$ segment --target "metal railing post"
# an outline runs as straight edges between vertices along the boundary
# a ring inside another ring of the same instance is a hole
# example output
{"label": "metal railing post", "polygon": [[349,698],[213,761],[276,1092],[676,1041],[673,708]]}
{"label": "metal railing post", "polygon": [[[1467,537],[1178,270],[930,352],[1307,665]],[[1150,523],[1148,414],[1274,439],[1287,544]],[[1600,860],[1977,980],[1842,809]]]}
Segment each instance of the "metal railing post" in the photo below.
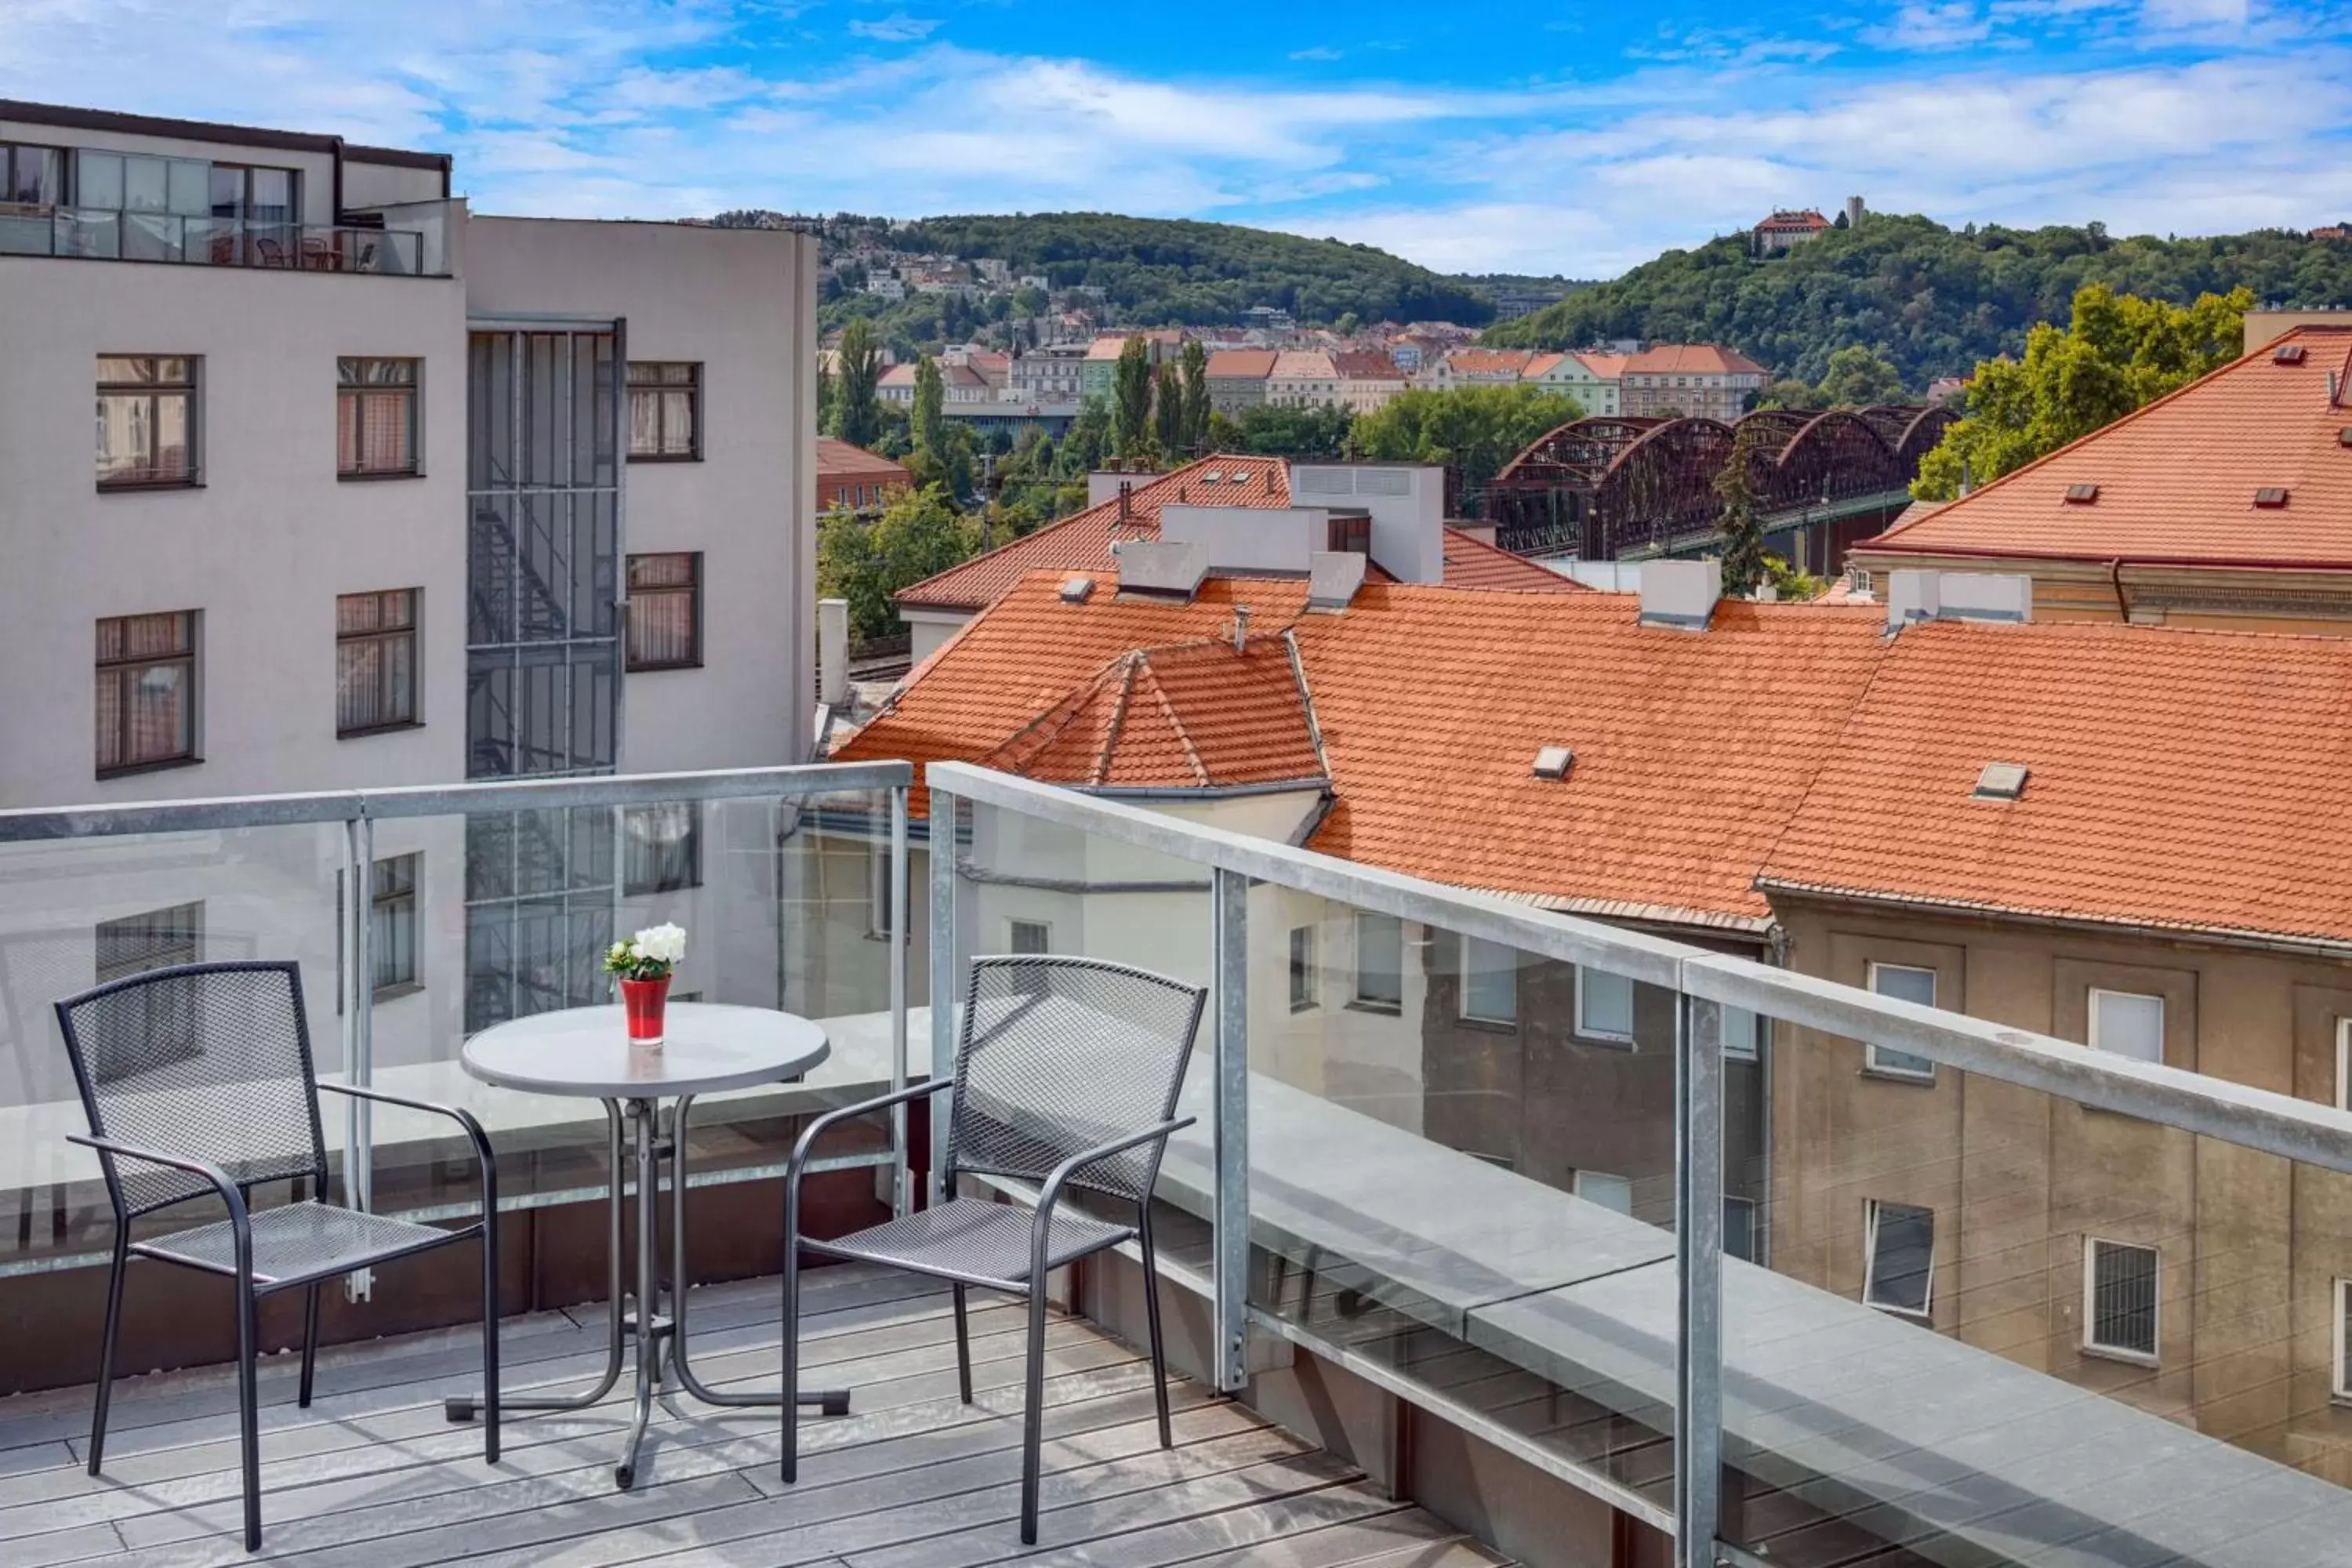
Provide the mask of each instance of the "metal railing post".
{"label": "metal railing post", "polygon": [[[891,1091],[904,1090],[908,1081],[908,954],[911,933],[909,856],[908,851],[908,787],[901,784],[889,790],[890,881],[888,926],[891,1029]],[[891,1203],[894,1214],[902,1217],[910,1211],[908,1130],[907,1108],[902,1104],[890,1109],[890,1136],[892,1150]]]}
{"label": "metal railing post", "polygon": [[[347,822],[346,882],[351,925],[348,1002],[346,1011],[349,1051],[345,1064],[346,1080],[361,1088],[373,1084],[373,823],[363,812]],[[373,1210],[373,1104],[353,1099],[347,1111],[347,1201],[362,1211]],[[347,1298],[355,1301],[372,1299],[373,1270],[360,1269],[346,1278]]]}
{"label": "metal railing post", "polygon": [[1220,867],[1213,872],[1213,911],[1216,1014],[1213,1049],[1213,1315],[1215,1380],[1220,1392],[1239,1392],[1247,1384],[1246,1340],[1249,1247],[1248,1038],[1246,900],[1248,878]]}
{"label": "metal railing post", "polygon": [[1721,1316],[1724,1093],[1722,1008],[1719,1004],[1685,994],[1678,996],[1676,1073],[1676,1277],[1678,1317],[1676,1397],[1675,1403],[1675,1568],[1715,1568],[1720,1510],[1722,1388]]}
{"label": "metal railing post", "polygon": [[[955,1053],[957,841],[958,797],[933,785],[929,795],[928,838],[929,902],[929,1009],[930,1044],[929,1078],[935,1083],[952,1075]],[[930,1130],[929,1194],[932,1204],[942,1202],[941,1178],[950,1107],[945,1094],[928,1096]]]}

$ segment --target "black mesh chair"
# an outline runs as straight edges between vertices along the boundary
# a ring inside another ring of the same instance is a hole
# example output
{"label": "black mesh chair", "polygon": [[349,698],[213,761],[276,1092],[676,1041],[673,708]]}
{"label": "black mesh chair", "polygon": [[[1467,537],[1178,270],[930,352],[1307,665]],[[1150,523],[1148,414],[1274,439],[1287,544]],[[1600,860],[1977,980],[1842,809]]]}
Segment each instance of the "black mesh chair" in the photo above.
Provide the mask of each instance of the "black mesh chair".
{"label": "black mesh chair", "polygon": [[[142,973],[57,1002],[56,1010],[91,1131],[68,1141],[98,1151],[116,1223],[89,1460],[90,1474],[100,1472],[127,1259],[131,1254],[230,1278],[236,1289],[246,1548],[260,1549],[256,1300],[299,1287],[308,1292],[299,1402],[311,1404],[321,1283],[341,1274],[479,1236],[483,1248],[486,1454],[493,1464],[499,1457],[495,1157],[481,1126],[465,1110],[316,1079],[298,967],[291,961],[191,963]],[[479,1162],[484,1219],[453,1231],[389,1218],[324,1202],[330,1173],[317,1098],[319,1089],[444,1115],[461,1124]],[[214,1195],[226,1206],[226,1219],[134,1241],[131,1222],[154,1212]],[[257,1211],[248,1205],[256,1184],[282,1180],[309,1184],[313,1197]]]}
{"label": "black mesh chair", "polygon": [[[919,1085],[820,1116],[799,1139],[786,1173],[783,1334],[783,1482],[796,1479],[797,1300],[800,1252],[877,1263],[951,1282],[961,1400],[972,1403],[966,1291],[975,1286],[1024,1296],[1029,1305],[1021,1540],[1034,1544],[1039,1489],[1045,1281],[1051,1269],[1138,1238],[1147,1278],[1145,1301],[1160,1442],[1172,1447],[1149,1200],[1168,1136],[1192,1122],[1172,1115],[1205,999],[1204,990],[1122,964],[1067,957],[1022,956],[973,959],[952,1079]],[[829,1242],[800,1235],[799,1182],[820,1136],[836,1122],[952,1089],[947,1146],[940,1154],[945,1203]],[[956,1193],[960,1175],[1002,1176],[1039,1184],[1034,1213]],[[1135,1205],[1132,1226],[1061,1209],[1060,1198],[1075,1187]]]}

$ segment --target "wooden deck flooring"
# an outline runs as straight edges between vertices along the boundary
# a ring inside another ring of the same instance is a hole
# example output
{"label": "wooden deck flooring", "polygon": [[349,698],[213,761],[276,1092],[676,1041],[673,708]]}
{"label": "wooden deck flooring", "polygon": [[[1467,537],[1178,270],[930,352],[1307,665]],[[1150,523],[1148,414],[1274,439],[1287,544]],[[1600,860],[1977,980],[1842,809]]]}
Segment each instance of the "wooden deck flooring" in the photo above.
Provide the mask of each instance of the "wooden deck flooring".
{"label": "wooden deck flooring", "polygon": [[[1393,1502],[1353,1468],[1185,1381],[1172,1389],[1176,1448],[1157,1447],[1148,1365],[1134,1350],[1076,1318],[1049,1325],[1041,1545],[1026,1552],[1017,1542],[1022,1321],[1011,1305],[973,1303],[975,1406],[958,1402],[946,1293],[922,1281],[845,1266],[806,1277],[805,1380],[854,1391],[851,1416],[805,1420],[800,1485],[780,1486],[773,1412],[718,1410],[674,1394],[657,1413],[634,1492],[615,1492],[611,1471],[628,1417],[622,1394],[583,1414],[509,1419],[499,1466],[483,1464],[478,1428],[446,1424],[440,1400],[475,1386],[479,1339],[471,1329],[434,1332],[322,1352],[312,1407],[295,1405],[296,1356],[266,1360],[260,1376],[265,1558],[316,1568],[423,1568],[440,1563],[546,1568],[651,1563],[754,1568],[970,1568],[1001,1563],[1145,1568],[1188,1563],[1288,1568],[1477,1568],[1501,1560],[1421,1510]],[[0,1564],[16,1568],[77,1563],[188,1568],[252,1562],[241,1547],[234,1369],[215,1367],[123,1381],[116,1389],[103,1477],[86,1474],[89,1389],[0,1401]],[[698,1289],[690,1301],[696,1373],[714,1387],[772,1384],[778,1365],[776,1284],[770,1279]],[[502,1334],[508,1391],[586,1386],[604,1365],[602,1307],[509,1320]]]}

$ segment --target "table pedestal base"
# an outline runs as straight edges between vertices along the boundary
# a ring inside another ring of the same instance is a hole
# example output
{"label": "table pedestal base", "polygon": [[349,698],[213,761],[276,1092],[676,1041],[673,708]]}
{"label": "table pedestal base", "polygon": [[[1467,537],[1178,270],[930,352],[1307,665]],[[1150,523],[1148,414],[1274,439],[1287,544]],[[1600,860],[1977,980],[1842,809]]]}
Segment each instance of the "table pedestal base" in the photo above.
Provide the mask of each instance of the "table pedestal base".
{"label": "table pedestal base", "polygon": [[[612,1182],[608,1205],[608,1332],[606,1366],[593,1387],[572,1395],[500,1394],[501,1415],[576,1412],[599,1405],[619,1383],[624,1364],[624,1340],[635,1341],[635,1409],[624,1453],[614,1472],[616,1489],[631,1489],[656,1398],[665,1393],[665,1365],[675,1371],[677,1386],[701,1402],[722,1407],[782,1407],[782,1394],[709,1390],[694,1373],[688,1361],[686,1319],[687,1174],[684,1155],[688,1113],[693,1096],[679,1098],[667,1146],[658,1136],[658,1101],[606,1100]],[[625,1246],[622,1121],[633,1121],[637,1222],[636,1289],[629,1305],[624,1301],[622,1256]],[[665,1148],[670,1159],[673,1286],[668,1316],[660,1311],[664,1298],[656,1258],[661,1161]],[[847,1415],[850,1396],[845,1390],[803,1391],[795,1403],[818,1407],[824,1415]],[[454,1396],[444,1401],[446,1420],[469,1423],[478,1411],[479,1396]]]}

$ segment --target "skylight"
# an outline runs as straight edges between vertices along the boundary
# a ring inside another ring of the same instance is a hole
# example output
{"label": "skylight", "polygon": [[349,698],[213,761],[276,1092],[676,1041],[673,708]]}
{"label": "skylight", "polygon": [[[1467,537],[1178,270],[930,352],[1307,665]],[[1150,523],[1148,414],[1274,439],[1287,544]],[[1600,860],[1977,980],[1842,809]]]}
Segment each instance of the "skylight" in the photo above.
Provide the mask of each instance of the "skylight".
{"label": "skylight", "polygon": [[2014,801],[2021,797],[2030,773],[2029,766],[2020,763],[1995,762],[1985,764],[1972,791],[1973,798],[1988,801]]}
{"label": "skylight", "polygon": [[1572,768],[1574,758],[1572,749],[1563,745],[1547,745],[1539,748],[1534,758],[1532,772],[1536,777],[1549,780],[1562,780]]}
{"label": "skylight", "polygon": [[1059,591],[1059,598],[1066,604],[1083,604],[1089,598],[1096,585],[1095,579],[1089,575],[1078,574],[1066,579]]}
{"label": "skylight", "polygon": [[2078,483],[2068,486],[2064,495],[2064,501],[2069,504],[2089,504],[2096,501],[2100,487],[2095,483]]}
{"label": "skylight", "polygon": [[2285,343],[2278,346],[2273,353],[2273,363],[2284,365],[2294,365],[2304,363],[2305,356],[2305,345],[2299,343]]}
{"label": "skylight", "polygon": [[2288,490],[2283,487],[2265,487],[2257,489],[2252,502],[2256,507],[2273,509],[2286,507],[2288,500]]}

